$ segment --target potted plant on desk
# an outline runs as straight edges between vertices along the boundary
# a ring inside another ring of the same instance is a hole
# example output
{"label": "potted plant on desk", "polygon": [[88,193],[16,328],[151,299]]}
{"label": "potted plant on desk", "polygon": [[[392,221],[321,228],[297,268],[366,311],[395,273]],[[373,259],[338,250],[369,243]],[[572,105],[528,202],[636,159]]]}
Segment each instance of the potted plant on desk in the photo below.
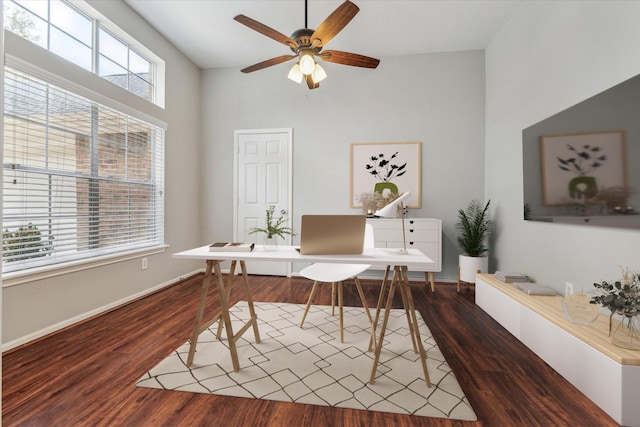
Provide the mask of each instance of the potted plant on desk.
{"label": "potted plant on desk", "polygon": [[457,241],[463,253],[459,255],[458,280],[457,285],[458,292],[460,287],[460,281],[471,283],[475,283],[475,277],[477,272],[488,273],[488,256],[486,255],[487,249],[485,245],[487,234],[489,233],[492,223],[488,216],[488,210],[490,203],[490,199],[484,206],[479,200],[472,200],[465,210],[461,208],[458,212],[458,216],[459,222],[455,225],[460,232]]}
{"label": "potted plant on desk", "polygon": [[292,228],[288,226],[286,226],[287,220],[284,215],[280,216],[279,218],[275,218],[274,213],[275,209],[275,205],[270,205],[266,211],[265,222],[265,228],[256,227],[252,228],[248,231],[249,234],[264,233],[264,241],[265,249],[276,249],[278,245],[278,238],[285,239],[286,235],[294,236],[295,234]]}

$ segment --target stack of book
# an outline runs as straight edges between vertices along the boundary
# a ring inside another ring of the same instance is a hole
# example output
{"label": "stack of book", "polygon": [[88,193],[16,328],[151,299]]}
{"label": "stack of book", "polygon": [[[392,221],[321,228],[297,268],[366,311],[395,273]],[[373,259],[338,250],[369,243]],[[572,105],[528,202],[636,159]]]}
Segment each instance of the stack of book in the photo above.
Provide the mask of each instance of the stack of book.
{"label": "stack of book", "polygon": [[210,245],[209,247],[209,251],[216,252],[249,252],[253,250],[256,244],[252,243],[232,242],[218,242]]}
{"label": "stack of book", "polygon": [[506,283],[521,282],[531,282],[530,278],[526,274],[511,272],[499,271],[494,272],[494,277]]}

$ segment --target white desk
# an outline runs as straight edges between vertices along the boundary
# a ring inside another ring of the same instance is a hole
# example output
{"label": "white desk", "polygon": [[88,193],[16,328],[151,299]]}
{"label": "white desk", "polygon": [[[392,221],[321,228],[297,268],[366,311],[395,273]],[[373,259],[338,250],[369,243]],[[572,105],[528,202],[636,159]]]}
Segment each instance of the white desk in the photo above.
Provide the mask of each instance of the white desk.
{"label": "white desk", "polygon": [[[247,275],[245,261],[331,263],[360,264],[369,264],[373,266],[381,266],[386,268],[372,332],[374,335],[379,316],[389,272],[392,266],[394,272],[389,289],[379,338],[371,341],[376,343],[375,354],[370,381],[373,385],[396,285],[400,290],[403,302],[407,315],[414,351],[420,354],[426,382],[430,388],[430,383],[426,363],[426,354],[419,333],[415,310],[408,280],[407,269],[412,268],[419,268],[434,262],[417,249],[409,249],[409,254],[399,254],[398,249],[380,248],[367,249],[360,255],[302,255],[292,246],[281,246],[274,250],[265,250],[265,246],[257,245],[253,252],[210,252],[208,246],[204,246],[173,254],[174,259],[197,259],[206,261],[206,268],[197,315],[191,339],[187,365],[191,365],[200,333],[219,320],[226,330],[234,370],[239,371],[239,362],[235,342],[249,327],[253,327],[256,343],[260,343],[259,332]],[[228,309],[232,278],[233,279],[238,261],[241,267],[243,283],[246,291],[251,318],[234,336]],[[221,312],[209,321],[203,324],[202,319],[210,282],[214,279],[215,273],[221,304]],[[231,261],[227,286],[225,286],[219,264],[224,261]],[[218,329],[218,339],[222,330]]]}

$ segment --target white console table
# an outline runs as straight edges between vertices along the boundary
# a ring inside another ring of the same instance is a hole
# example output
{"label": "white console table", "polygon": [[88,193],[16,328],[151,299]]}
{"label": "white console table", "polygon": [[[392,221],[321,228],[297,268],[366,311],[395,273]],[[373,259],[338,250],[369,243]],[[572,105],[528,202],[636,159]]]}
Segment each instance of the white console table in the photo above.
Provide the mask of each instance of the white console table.
{"label": "white console table", "polygon": [[[431,264],[426,264],[424,267],[416,268],[409,267],[409,271],[421,271],[425,272],[425,281],[430,282],[432,291],[435,291],[434,272],[440,272],[442,268],[441,220],[430,218],[406,218],[405,223],[406,239],[407,249],[413,248],[419,250],[433,261]],[[372,225],[374,229],[375,241],[375,247],[380,248],[403,248],[402,225],[402,219],[396,219],[368,218],[367,223]]]}
{"label": "white console table", "polygon": [[640,426],[640,405],[637,400],[640,393],[640,351],[627,350],[613,345],[608,335],[608,316],[602,315],[591,325],[582,325],[571,322],[564,315],[562,307],[562,296],[530,296],[520,291],[511,284],[502,282],[490,274],[477,274],[476,279],[476,304],[480,307],[613,418],[617,422],[625,426]]}

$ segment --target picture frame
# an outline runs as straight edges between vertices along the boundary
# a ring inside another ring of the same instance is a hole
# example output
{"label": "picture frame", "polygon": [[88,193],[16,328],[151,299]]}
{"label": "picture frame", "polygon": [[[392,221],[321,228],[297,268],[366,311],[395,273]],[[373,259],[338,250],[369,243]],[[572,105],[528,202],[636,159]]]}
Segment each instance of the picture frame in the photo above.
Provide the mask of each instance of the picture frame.
{"label": "picture frame", "polygon": [[[597,194],[598,189],[617,187],[626,188],[628,180],[626,158],[626,135],[624,131],[605,131],[593,133],[585,133],[546,135],[540,137],[543,199],[543,206],[553,206],[574,205],[581,202],[583,197],[590,198],[591,194],[588,189],[583,193],[587,185],[585,180],[593,178],[594,190]],[[583,184],[576,184],[576,177],[582,177]]]}
{"label": "picture frame", "polygon": [[367,143],[351,143],[350,148],[350,208],[362,208],[362,203],[358,201],[359,196],[366,193],[373,193],[377,183],[386,182],[395,185],[399,194],[409,191],[411,194],[405,206],[409,208],[421,208],[421,142],[372,142]]}

